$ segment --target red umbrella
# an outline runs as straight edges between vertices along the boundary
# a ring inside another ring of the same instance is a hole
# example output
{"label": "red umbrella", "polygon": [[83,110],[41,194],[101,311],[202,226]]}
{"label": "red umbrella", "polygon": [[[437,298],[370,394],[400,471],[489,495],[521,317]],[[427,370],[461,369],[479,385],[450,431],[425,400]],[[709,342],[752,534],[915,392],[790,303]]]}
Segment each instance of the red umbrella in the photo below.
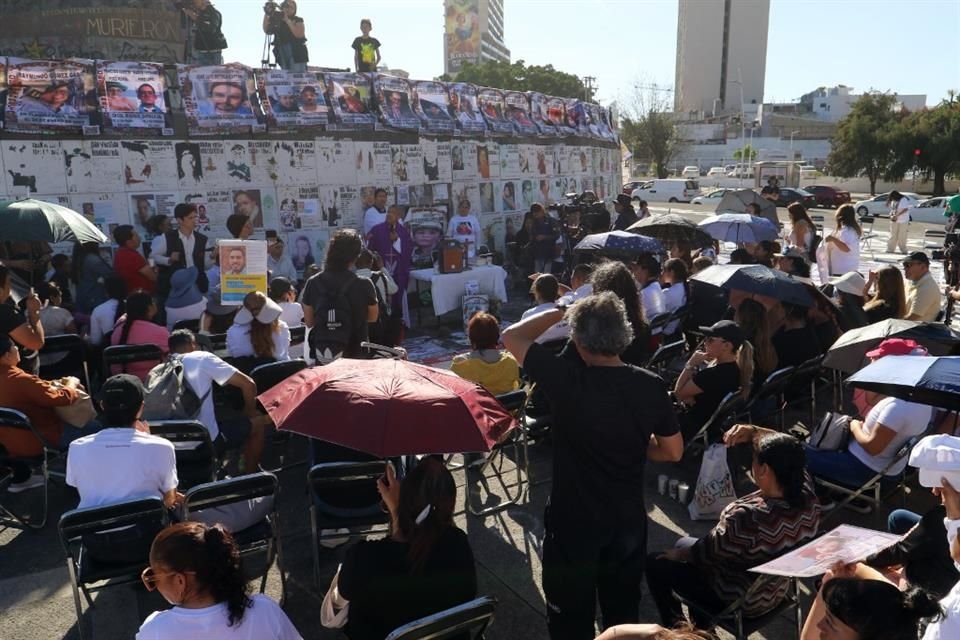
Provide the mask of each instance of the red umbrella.
{"label": "red umbrella", "polygon": [[258,397],[278,428],[337,444],[384,458],[406,455],[489,451],[494,444],[516,424],[513,416],[485,389],[450,372],[400,360],[386,359],[363,360],[339,359],[325,366],[309,368],[297,373]]}

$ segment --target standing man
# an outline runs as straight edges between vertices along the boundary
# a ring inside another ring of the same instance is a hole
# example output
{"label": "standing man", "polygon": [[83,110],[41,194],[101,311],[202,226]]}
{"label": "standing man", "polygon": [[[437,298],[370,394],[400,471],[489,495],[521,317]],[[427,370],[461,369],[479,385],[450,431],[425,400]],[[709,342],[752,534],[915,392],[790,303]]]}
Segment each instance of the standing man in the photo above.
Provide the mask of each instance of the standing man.
{"label": "standing man", "polygon": [[215,9],[209,0],[193,0],[184,4],[181,9],[193,23],[193,39],[191,43],[190,63],[196,65],[223,65],[222,51],[228,47],[227,42],[222,32],[222,17],[219,11]]}
{"label": "standing man", "polygon": [[534,261],[534,273],[550,273],[556,253],[557,240],[559,235],[552,219],[548,216],[542,204],[536,202],[529,208],[533,218],[531,234],[532,241],[531,245]]}
{"label": "standing man", "polygon": [[267,2],[264,6],[265,14],[262,23],[262,27],[265,34],[274,35],[273,44],[275,57],[278,65],[282,69],[290,72],[301,73],[306,72],[306,64],[309,60],[306,44],[304,20],[296,15],[297,5],[294,0],[284,0],[279,7],[279,11],[275,10],[276,6],[275,2]]}
{"label": "standing man", "polygon": [[[906,296],[907,315],[905,319],[926,322],[932,322],[936,319],[941,309],[941,298],[940,289],[929,270],[929,257],[923,252],[913,252],[903,262],[904,274],[907,281]],[[894,227],[899,225],[893,223]]]}
{"label": "standing man", "polygon": [[376,72],[381,57],[379,49],[381,45],[379,41],[375,38],[370,37],[370,33],[372,29],[372,22],[368,19],[362,19],[360,25],[362,35],[355,38],[352,44],[352,48],[355,52],[355,68],[358,73],[363,72]]}
{"label": "standing man", "polygon": [[898,191],[894,190],[888,195],[887,204],[889,209],[891,224],[890,236],[887,246],[887,252],[892,253],[896,250],[904,254],[908,253],[907,245],[910,217],[907,210],[915,204],[912,198],[903,195]]}
{"label": "standing man", "polygon": [[165,298],[170,289],[170,278],[173,272],[181,268],[197,267],[197,285],[202,293],[206,293],[209,285],[205,271],[205,259],[208,239],[204,234],[194,231],[197,224],[197,205],[187,203],[179,203],[173,211],[178,224],[177,230],[171,230],[153,239],[151,255],[159,268],[157,289],[159,294]]}
{"label": "standing man", "polygon": [[124,280],[128,293],[141,289],[151,294],[156,290],[157,273],[154,267],[150,266],[138,250],[141,244],[140,236],[132,225],[119,225],[112,233],[118,249],[114,256],[113,269]]}
{"label": "standing man", "polygon": [[369,235],[373,227],[386,221],[387,211],[386,207],[387,203],[387,191],[382,188],[377,188],[375,192],[373,205],[366,210],[363,221],[363,234],[365,239]]}
{"label": "standing man", "polygon": [[[683,443],[664,381],[650,372],[625,364],[619,356],[633,341],[633,332],[623,302],[612,292],[584,296],[568,309],[550,310],[531,316],[509,327],[502,335],[503,343],[547,397],[556,417],[553,429],[554,445],[553,484],[544,519],[543,586],[547,606],[548,628],[552,640],[588,640],[594,638],[595,604],[598,598],[605,627],[638,621],[646,546],[647,516],[643,497],[645,492],[644,469],[646,460],[677,461],[682,457]],[[583,362],[555,353],[535,341],[539,335],[563,319],[569,323],[571,343]]]}
{"label": "standing man", "polygon": [[614,230],[626,231],[631,225],[638,221],[637,214],[633,208],[630,196],[623,194],[618,194],[613,204],[618,216],[613,225]]}
{"label": "standing man", "polygon": [[366,239],[367,247],[381,256],[384,270],[389,273],[402,295],[393,296],[391,314],[392,318],[402,318],[404,314],[403,305],[409,281],[409,276],[413,261],[412,258],[414,243],[409,231],[402,225],[403,209],[398,205],[392,205],[388,211],[385,222],[374,226]]}

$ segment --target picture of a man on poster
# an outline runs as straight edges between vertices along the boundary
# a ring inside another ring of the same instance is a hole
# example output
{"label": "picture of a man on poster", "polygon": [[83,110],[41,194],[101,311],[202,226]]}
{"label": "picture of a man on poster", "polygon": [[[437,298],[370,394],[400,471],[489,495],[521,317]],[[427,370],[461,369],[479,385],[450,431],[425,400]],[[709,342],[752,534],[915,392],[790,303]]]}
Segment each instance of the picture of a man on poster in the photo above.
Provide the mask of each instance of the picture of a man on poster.
{"label": "picture of a man on poster", "polygon": [[71,115],[78,115],[77,109],[69,103],[73,97],[70,81],[58,81],[49,85],[42,90],[28,88],[24,90],[16,109],[18,113],[37,113]]}
{"label": "picture of a man on poster", "polygon": [[146,229],[148,221],[156,213],[152,202],[154,196],[133,196],[135,207],[135,214],[136,220],[140,226]]}
{"label": "picture of a man on poster", "polygon": [[[299,111],[300,107],[298,103],[296,89],[293,87],[278,87],[275,91],[270,101],[272,108],[275,113],[295,113]],[[311,87],[304,87],[302,91],[313,88]],[[314,102],[316,102],[315,95],[314,90]]]}
{"label": "picture of a man on poster", "polygon": [[242,83],[233,81],[213,81],[207,88],[207,99],[199,105],[199,111],[201,115],[208,116],[235,115],[252,115],[252,111],[247,101],[246,90]]}
{"label": "picture of a man on poster", "polygon": [[107,107],[109,111],[129,112],[133,112],[137,110],[137,105],[135,101],[124,95],[128,88],[125,84],[117,81],[106,81]]}
{"label": "picture of a man on poster", "polygon": [[224,274],[228,275],[244,275],[246,267],[246,256],[244,247],[233,246],[225,249],[226,254],[226,260],[220,259],[225,266]]}
{"label": "picture of a man on poster", "polygon": [[263,228],[263,217],[261,207],[259,190],[244,190],[234,192],[233,200],[234,208],[234,213],[243,215],[247,217],[255,228]]}
{"label": "picture of a man on poster", "polygon": [[395,119],[400,119],[406,117],[410,117],[412,114],[410,110],[409,102],[407,97],[404,93],[397,91],[390,91],[387,97],[388,106],[387,113],[388,117]]}
{"label": "picture of a man on poster", "polygon": [[141,113],[162,113],[162,109],[157,104],[157,93],[155,88],[149,83],[144,83],[137,88],[137,96],[140,104],[137,110]]}
{"label": "picture of a man on poster", "polygon": [[320,111],[320,106],[316,87],[309,85],[302,87],[300,94],[300,111],[306,113],[311,113]]}

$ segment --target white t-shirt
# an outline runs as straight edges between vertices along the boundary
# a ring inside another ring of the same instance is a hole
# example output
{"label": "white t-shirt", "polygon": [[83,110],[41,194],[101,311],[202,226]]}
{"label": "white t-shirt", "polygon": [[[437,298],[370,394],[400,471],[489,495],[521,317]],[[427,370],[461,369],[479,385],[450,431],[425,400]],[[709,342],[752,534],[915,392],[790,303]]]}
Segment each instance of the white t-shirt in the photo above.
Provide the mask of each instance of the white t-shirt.
{"label": "white t-shirt", "polygon": [[281,317],[280,315],[281,321],[286,323],[288,327],[298,327],[302,325],[304,316],[303,308],[301,304],[297,302],[280,302],[279,304],[282,310]]}
{"label": "white t-shirt", "polygon": [[[535,342],[542,344],[568,338],[569,336],[569,325],[566,320],[562,320],[549,328],[536,338]],[[567,306],[584,297],[593,293],[593,287],[591,283],[586,283],[575,290],[566,294],[557,301]]]}
{"label": "white t-shirt", "polygon": [[184,374],[188,383],[199,399],[204,397],[198,419],[209,431],[212,440],[217,438],[220,432],[216,419],[214,408],[214,403],[211,391],[212,384],[224,385],[238,370],[214,354],[203,351],[195,351],[181,355],[184,368]]}
{"label": "white t-shirt", "polygon": [[860,254],[860,239],[855,230],[851,227],[847,226],[842,226],[838,234],[835,230],[831,235],[836,237],[848,247],[849,251],[844,252],[831,243],[828,246],[829,253],[830,275],[843,275],[847,273],[859,270]]}
{"label": "white t-shirt", "polygon": [[[848,448],[849,452],[874,471],[880,472],[890,463],[901,446],[912,437],[920,435],[925,432],[931,419],[932,407],[909,402],[898,398],[887,397],[879,401],[868,413],[864,421],[863,430],[870,435],[879,423],[897,433],[887,446],[879,455],[873,456],[866,452],[859,443],[852,438]],[[902,472],[907,463],[906,457],[887,473],[890,475],[896,475]]]}
{"label": "white t-shirt", "polygon": [[544,311],[550,310],[556,307],[557,302],[548,302],[546,303],[542,303],[535,306],[526,310],[522,313],[521,320],[523,320],[533,315],[539,314]]}
{"label": "white t-shirt", "polygon": [[252,596],[252,605],[245,612],[239,624],[229,626],[227,604],[222,603],[199,609],[188,609],[178,606],[168,610],[154,612],[145,620],[136,636],[136,640],[168,640],[174,638],[193,638],[207,640],[303,640],[301,636],[279,605],[266,595],[257,594]]}
{"label": "white t-shirt", "polygon": [[[226,333],[226,341],[228,353],[233,357],[255,356],[250,334],[250,325],[243,325],[233,324]],[[272,334],[274,347],[273,352],[275,360],[289,360],[290,331],[287,323],[280,319],[278,330]]]}
{"label": "white t-shirt", "polygon": [[640,289],[641,301],[641,305],[644,312],[645,319],[649,322],[658,315],[663,314],[666,310],[662,289],[658,281],[652,281],[645,287]]}
{"label": "white t-shirt", "polygon": [[471,214],[465,216],[459,215],[455,215],[450,218],[447,228],[447,237],[452,238],[464,243],[470,242],[467,248],[468,256],[475,256],[478,248],[481,242],[481,227],[477,216]]}
{"label": "white t-shirt", "polygon": [[368,235],[373,227],[386,221],[386,209],[384,212],[380,212],[377,208],[372,206],[365,211],[363,222],[363,230],[364,238]]}
{"label": "white t-shirt", "polygon": [[201,298],[201,300],[195,304],[177,308],[170,307],[166,307],[166,324],[168,331],[172,331],[176,323],[185,320],[199,320],[206,308],[207,304],[206,298]]}
{"label": "white t-shirt", "polygon": [[[943,618],[928,625],[921,640],[953,640],[960,637],[960,582],[958,582],[940,602],[944,612]],[[944,523],[947,530],[947,545],[952,548],[960,521],[952,520],[945,518]],[[956,568],[960,571],[960,562],[954,561]]]}
{"label": "white t-shirt", "polygon": [[[50,336],[62,335],[67,333],[67,326],[74,321],[73,315],[67,310],[58,306],[43,306],[39,312],[39,316],[45,335]],[[67,357],[68,353],[60,353],[46,354],[40,353],[40,365],[49,365],[57,363]]]}
{"label": "white t-shirt", "polygon": [[[683,283],[676,283],[665,289],[662,289],[662,295],[666,312],[672,313],[686,304],[686,291]],[[678,327],[680,321],[674,321],[666,326],[665,331],[668,335],[674,334]]]}
{"label": "white t-shirt", "polygon": [[126,501],[155,497],[159,497],[178,486],[174,445],[166,439],[127,428],[106,428],[95,434],[77,439],[70,444],[67,460],[66,482],[77,489],[80,495],[79,508],[104,506]]}
{"label": "white t-shirt", "polygon": [[105,334],[112,331],[115,324],[115,318],[118,302],[116,299],[110,299],[94,308],[90,316],[89,337],[89,342],[94,345],[99,345],[103,342]]}
{"label": "white t-shirt", "polygon": [[[891,203],[890,208],[891,213],[903,212],[915,205],[915,201],[908,196],[904,195],[898,203]],[[897,218],[895,222],[899,224],[905,224],[910,222],[910,216],[903,213],[901,213]]]}

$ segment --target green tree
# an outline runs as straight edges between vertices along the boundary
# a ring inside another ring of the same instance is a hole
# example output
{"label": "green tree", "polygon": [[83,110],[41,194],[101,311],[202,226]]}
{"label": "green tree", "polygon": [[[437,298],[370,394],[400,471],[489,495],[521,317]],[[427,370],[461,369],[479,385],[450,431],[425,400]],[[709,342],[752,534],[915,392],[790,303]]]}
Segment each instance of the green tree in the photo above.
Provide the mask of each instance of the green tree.
{"label": "green tree", "polygon": [[[543,66],[533,65],[527,66],[522,59],[512,63],[496,61],[484,61],[478,64],[466,63],[456,75],[456,81],[472,83],[477,85],[508,90],[538,92],[553,96],[593,100],[593,91],[587,89],[580,78],[575,75],[557,70],[550,64]],[[446,74],[439,79],[450,82],[454,78]]]}
{"label": "green tree", "polygon": [[732,155],[733,159],[739,162],[739,161],[752,162],[757,158],[758,151],[748,144],[743,147],[734,151]]}
{"label": "green tree", "polygon": [[831,142],[831,151],[827,161],[828,168],[835,176],[852,177],[862,174],[869,178],[871,195],[876,193],[876,182],[881,178],[892,180],[902,179],[905,170],[898,154],[899,125],[905,114],[895,110],[896,95],[874,92],[863,94],[854,104],[849,114],[840,121]]}
{"label": "green tree", "polygon": [[899,168],[905,170],[914,167],[928,176],[932,175],[934,183],[933,192],[936,197],[946,193],[945,184],[946,174],[960,172],[960,100],[955,92],[950,92],[947,98],[934,108],[919,110],[908,115],[904,120],[898,130],[898,152]]}
{"label": "green tree", "polygon": [[669,174],[669,164],[683,146],[676,123],[671,112],[672,106],[655,85],[647,85],[645,89],[638,89],[632,100],[625,108],[621,123],[621,138],[637,159],[650,161],[654,166],[658,178],[666,178]]}

